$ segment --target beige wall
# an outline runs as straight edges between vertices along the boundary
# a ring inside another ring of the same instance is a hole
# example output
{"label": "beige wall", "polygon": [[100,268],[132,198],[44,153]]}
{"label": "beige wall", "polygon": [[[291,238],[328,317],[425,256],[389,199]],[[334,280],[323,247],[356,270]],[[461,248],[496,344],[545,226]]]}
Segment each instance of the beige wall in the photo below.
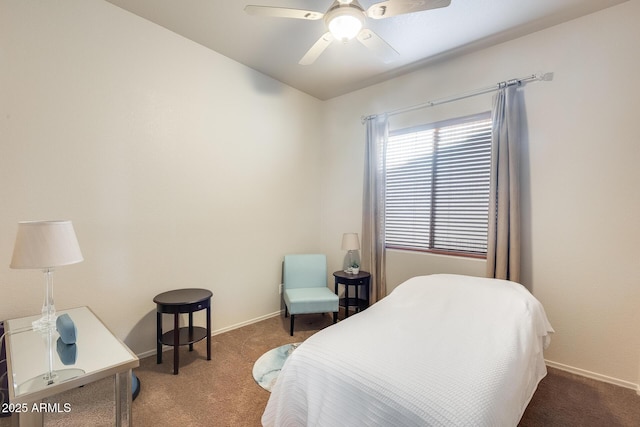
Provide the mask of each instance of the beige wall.
{"label": "beige wall", "polygon": [[[640,141],[637,130],[637,115],[640,110],[640,57],[637,52],[640,35],[640,2],[633,1],[485,50],[437,62],[419,71],[326,102],[325,170],[331,172],[324,178],[323,232],[327,253],[338,248],[341,232],[359,230],[365,130],[359,116],[387,111],[484,87],[499,81],[543,71],[554,73],[553,81],[529,84],[524,90],[529,138],[522,151],[523,281],[543,303],[556,332],[545,357],[559,366],[635,388],[640,381],[640,245],[640,190]],[[411,275],[446,272],[483,275],[484,262],[392,251],[388,256],[388,277],[390,289]],[[392,127],[401,127],[422,120],[426,122],[490,109],[491,94],[425,110],[409,116],[394,116],[391,121]],[[332,259],[337,263],[343,254],[337,251]]]}
{"label": "beige wall", "polygon": [[88,304],[137,354],[155,349],[155,306],[151,300],[158,292],[181,287],[201,287],[213,290],[213,329],[220,330],[279,311],[280,262],[285,252],[319,251],[319,129],[317,118],[321,112],[321,102],[101,0],[30,1],[1,0],[0,9],[0,257],[0,320],[40,312],[44,284],[41,272],[8,269],[18,220],[41,219],[72,219],[86,261],[59,269],[55,275],[55,301],[58,309]]}

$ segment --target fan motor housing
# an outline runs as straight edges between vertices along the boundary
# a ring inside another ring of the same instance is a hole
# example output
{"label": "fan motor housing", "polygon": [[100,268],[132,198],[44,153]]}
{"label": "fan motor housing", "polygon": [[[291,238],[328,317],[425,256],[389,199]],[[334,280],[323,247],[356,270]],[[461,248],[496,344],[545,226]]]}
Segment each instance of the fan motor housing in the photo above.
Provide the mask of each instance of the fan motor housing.
{"label": "fan motor housing", "polygon": [[344,4],[336,2],[327,12],[324,17],[325,24],[334,37],[339,40],[346,41],[356,37],[364,25],[365,16],[363,8],[355,2]]}

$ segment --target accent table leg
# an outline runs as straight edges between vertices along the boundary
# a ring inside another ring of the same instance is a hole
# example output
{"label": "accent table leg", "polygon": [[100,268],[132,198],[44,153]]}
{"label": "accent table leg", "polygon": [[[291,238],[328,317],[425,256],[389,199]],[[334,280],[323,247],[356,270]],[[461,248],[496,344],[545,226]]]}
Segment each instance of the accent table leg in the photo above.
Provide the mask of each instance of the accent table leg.
{"label": "accent table leg", "polygon": [[[189,312],[188,314],[189,326],[189,340],[192,341],[193,339],[193,312]],[[189,351],[193,351],[193,343],[190,343],[189,346]]]}
{"label": "accent table leg", "polygon": [[158,312],[157,313],[157,364],[161,364],[162,362],[162,342],[161,344],[162,336],[162,313]]}
{"label": "accent table leg", "polygon": [[[339,298],[338,289],[338,281],[337,277],[334,277],[334,292]],[[337,313],[334,313],[334,323],[336,323],[337,319]],[[339,308],[340,306],[338,302],[338,311],[339,313]]]}
{"label": "accent table leg", "polygon": [[366,308],[368,308],[370,304],[370,277],[369,277],[365,279],[365,285],[366,303]]}
{"label": "accent table leg", "polygon": [[180,335],[179,326],[179,313],[175,313],[174,316],[174,332],[173,330],[174,336],[174,370],[173,374],[176,375],[178,374],[179,358],[179,333]]}
{"label": "accent table leg", "polygon": [[211,321],[210,317],[211,315],[211,311],[210,306],[206,308],[206,325],[207,335],[206,339],[207,343],[207,360],[211,360]]}
{"label": "accent table leg", "polygon": [[350,303],[349,296],[349,292],[348,290],[349,288],[347,283],[344,284],[345,292],[345,319],[349,317],[349,309]]}

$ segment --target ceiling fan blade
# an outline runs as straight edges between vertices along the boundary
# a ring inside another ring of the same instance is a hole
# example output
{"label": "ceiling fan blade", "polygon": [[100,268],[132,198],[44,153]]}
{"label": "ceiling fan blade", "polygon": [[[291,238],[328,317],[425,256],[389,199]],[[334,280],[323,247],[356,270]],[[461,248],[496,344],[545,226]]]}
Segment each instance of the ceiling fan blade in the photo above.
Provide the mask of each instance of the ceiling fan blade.
{"label": "ceiling fan blade", "polygon": [[367,9],[366,14],[369,17],[375,19],[379,19],[410,13],[450,6],[451,0],[388,0],[374,4]]}
{"label": "ceiling fan blade", "polygon": [[358,34],[357,38],[362,44],[371,50],[386,63],[392,62],[400,54],[392,47],[375,33],[368,29],[364,29]]}
{"label": "ceiling fan blade", "polygon": [[275,7],[251,5],[247,5],[244,9],[247,14],[261,16],[276,17],[300,19],[311,20],[320,20],[324,15],[324,13],[313,11],[294,9]]}
{"label": "ceiling fan blade", "polygon": [[300,65],[308,65],[312,64],[329,45],[335,39],[330,32],[327,32],[317,40],[311,48],[307,52],[299,62]]}

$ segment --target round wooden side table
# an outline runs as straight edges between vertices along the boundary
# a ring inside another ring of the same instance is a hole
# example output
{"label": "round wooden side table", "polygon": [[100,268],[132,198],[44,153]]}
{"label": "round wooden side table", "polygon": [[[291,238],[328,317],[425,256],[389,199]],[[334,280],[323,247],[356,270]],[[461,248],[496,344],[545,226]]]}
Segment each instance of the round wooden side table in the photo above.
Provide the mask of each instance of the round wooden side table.
{"label": "round wooden side table", "polygon": [[[211,302],[212,292],[205,289],[190,288],[168,291],[157,295],[153,300],[157,305],[157,364],[162,364],[162,345],[174,346],[174,365],[173,374],[177,376],[179,367],[179,346],[189,344],[189,351],[193,351],[193,344],[205,338],[207,339],[207,360],[211,360]],[[206,308],[206,328],[193,326],[193,313]],[[162,329],[162,314],[174,314],[174,329],[163,334]],[[188,327],[179,327],[179,313],[188,313],[189,323]]]}

